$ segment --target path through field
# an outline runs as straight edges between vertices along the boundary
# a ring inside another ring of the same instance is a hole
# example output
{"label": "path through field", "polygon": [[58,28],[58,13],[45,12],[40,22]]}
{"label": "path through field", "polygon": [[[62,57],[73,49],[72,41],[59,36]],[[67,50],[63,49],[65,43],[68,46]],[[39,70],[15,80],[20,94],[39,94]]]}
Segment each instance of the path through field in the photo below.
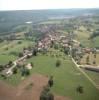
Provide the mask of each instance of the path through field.
{"label": "path through field", "polygon": [[74,63],[75,64],[77,69],[82,73],[83,73],[84,76],[92,83],[95,88],[99,89],[99,85],[98,87],[95,82],[86,74],[83,70],[79,68],[79,66],[72,57],[73,64]]}

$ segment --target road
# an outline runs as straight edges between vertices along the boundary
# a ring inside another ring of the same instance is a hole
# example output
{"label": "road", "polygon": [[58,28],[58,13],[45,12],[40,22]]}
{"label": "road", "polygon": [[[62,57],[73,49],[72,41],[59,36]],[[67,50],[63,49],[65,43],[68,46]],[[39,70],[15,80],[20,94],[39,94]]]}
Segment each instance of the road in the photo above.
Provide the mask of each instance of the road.
{"label": "road", "polygon": [[[31,51],[30,53],[29,53],[18,59],[14,61],[13,62],[14,65],[8,69],[7,74],[13,73],[12,72],[13,68],[15,68],[17,64],[17,62],[18,62],[26,58],[28,54],[29,55],[32,55]],[[9,74],[9,76],[10,76],[10,75]]]}
{"label": "road", "polygon": [[76,67],[87,79],[92,83],[95,88],[99,89],[99,86],[97,85],[96,84],[84,71],[80,68],[78,67],[81,66],[77,64],[73,58],[71,58],[73,62],[76,66]]}

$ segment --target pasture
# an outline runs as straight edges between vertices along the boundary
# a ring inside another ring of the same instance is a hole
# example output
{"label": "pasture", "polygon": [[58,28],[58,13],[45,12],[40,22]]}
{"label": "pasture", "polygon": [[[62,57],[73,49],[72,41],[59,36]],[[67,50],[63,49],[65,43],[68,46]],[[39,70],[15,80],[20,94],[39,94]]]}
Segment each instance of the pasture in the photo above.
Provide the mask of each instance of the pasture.
{"label": "pasture", "polygon": [[[65,56],[65,59],[62,58],[64,57],[60,57],[58,58],[54,56],[55,57],[53,57],[49,55],[39,55],[34,57],[33,57],[27,60],[27,63],[33,62],[34,66],[31,71],[31,75],[36,74],[41,74],[46,76],[49,77],[52,75],[53,75],[54,79],[54,84],[52,88],[52,91],[57,94],[59,95],[66,96],[70,98],[72,99],[70,100],[98,100],[99,98],[99,90],[95,88],[83,74],[79,72],[79,71],[72,62],[70,58],[71,57]],[[19,83],[23,81],[21,75],[19,71],[17,74],[13,75],[5,80],[5,81],[14,86],[21,84]],[[83,94],[79,94],[76,90],[76,88],[80,85],[84,87],[84,92]],[[58,59],[62,60],[61,61],[61,65],[58,67],[55,66],[57,58]],[[25,78],[25,79],[29,77],[30,76],[26,77]]]}

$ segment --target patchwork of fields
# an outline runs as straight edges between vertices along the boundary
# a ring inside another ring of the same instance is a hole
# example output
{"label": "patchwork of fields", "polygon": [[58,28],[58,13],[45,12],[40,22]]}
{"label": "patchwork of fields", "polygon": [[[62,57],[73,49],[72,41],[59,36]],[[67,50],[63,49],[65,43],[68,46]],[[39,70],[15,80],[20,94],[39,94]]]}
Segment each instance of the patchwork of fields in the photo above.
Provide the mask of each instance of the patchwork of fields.
{"label": "patchwork of fields", "polygon": [[[98,100],[99,98],[99,90],[95,88],[89,80],[79,71],[71,60],[71,58],[65,55],[61,54],[61,56],[60,57],[52,56],[48,53],[47,55],[39,54],[36,56],[31,58],[26,61],[28,63],[33,62],[34,66],[31,71],[31,75],[36,74],[41,74],[46,76],[49,77],[52,75],[54,78],[54,84],[52,88],[52,91],[56,94],[68,97],[72,100]],[[5,52],[6,56],[5,54],[4,60],[2,59],[4,55],[2,55],[3,53],[3,48],[0,49],[0,63],[4,63],[8,62],[8,60],[15,60],[17,57],[9,55],[10,52],[14,51],[18,52],[21,51],[24,46],[29,46],[27,45],[32,43],[30,42],[25,41],[21,43],[23,44],[17,44],[15,41],[15,46],[14,44],[12,48],[8,47],[10,48],[6,51]],[[12,86],[16,87],[17,86],[23,81],[21,75],[20,70],[17,74],[13,75],[5,80],[1,77],[0,78],[2,80],[5,82],[7,82],[9,85],[12,84]],[[76,90],[79,85],[83,86],[84,90],[84,92],[83,94],[79,94]],[[58,67],[55,66],[56,60],[59,59],[61,60],[61,65]],[[96,78],[96,82],[97,80],[99,78]],[[55,52],[52,53],[55,54]],[[25,77],[28,78],[28,77],[29,76]],[[60,53],[62,52],[57,52]],[[11,44],[13,44],[12,42]],[[7,57],[8,55],[8,59]],[[5,60],[6,58],[7,60]],[[90,74],[89,72],[88,74]]]}
{"label": "patchwork of fields", "polygon": [[[51,87],[51,91],[55,94],[70,98],[70,100],[99,100],[99,89],[98,89],[89,81],[85,75],[78,70],[76,66],[72,61],[70,57],[61,52],[57,50],[52,50],[52,54],[49,53],[49,52],[46,54],[40,54],[40,52],[37,56],[27,59],[25,63],[27,63],[27,64],[32,62],[34,66],[33,67],[30,71],[30,76],[24,77],[22,77],[19,68],[17,74],[14,74],[6,79],[0,76],[0,79],[6,83],[10,86],[15,87],[19,86],[20,84],[31,76],[37,74],[42,75],[48,77],[53,76],[54,84],[52,88]],[[21,42],[20,44],[20,40],[16,40],[8,42],[6,41],[0,43],[0,64],[6,64],[10,61],[13,61],[17,59],[18,57],[18,55],[23,49],[24,48],[32,45],[33,47],[34,43],[34,42],[27,40],[21,40]],[[75,31],[76,35],[75,39],[81,42],[82,45],[86,47],[98,47],[99,45],[99,37],[94,38],[93,42],[89,40],[90,33],[83,27],[79,28],[83,31],[76,30],[78,31]],[[89,71],[81,69],[83,71],[89,76],[92,81],[94,81],[98,88],[99,84],[99,73]],[[39,24],[48,24],[48,25],[56,23],[56,24],[60,24],[61,22],[56,20],[57,21],[52,22],[54,21],[43,22]],[[78,86],[82,86],[84,91],[82,94],[81,94],[77,92],[77,88]],[[67,35],[68,33],[67,31],[63,30],[57,30],[57,32],[62,33]],[[58,67],[55,66],[57,60],[59,60],[61,61],[61,65]],[[99,64],[99,55],[97,55],[96,63]],[[85,55],[82,60],[83,63],[85,63],[85,59],[87,55]],[[94,55],[90,55],[91,59],[90,60],[91,65],[93,60],[92,56]],[[57,56],[58,55],[60,56]]]}

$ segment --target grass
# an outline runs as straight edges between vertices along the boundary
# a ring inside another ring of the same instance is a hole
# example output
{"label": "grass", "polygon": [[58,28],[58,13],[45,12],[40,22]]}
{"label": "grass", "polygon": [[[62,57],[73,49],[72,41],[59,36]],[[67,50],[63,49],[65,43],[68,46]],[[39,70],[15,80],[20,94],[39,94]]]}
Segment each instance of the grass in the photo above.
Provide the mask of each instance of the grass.
{"label": "grass", "polygon": [[95,39],[94,37],[94,47],[99,47],[99,37],[98,35]]}
{"label": "grass", "polygon": [[79,31],[75,31],[76,35],[77,35],[76,38],[76,39],[82,43],[85,47],[99,47],[99,36],[95,37],[92,42],[91,40],[87,39],[89,38],[91,33],[85,30],[87,29],[83,27],[83,29],[81,26],[81,31],[77,30]]}
{"label": "grass", "polygon": [[[28,62],[32,62],[34,63],[34,67],[31,72],[32,73],[38,73],[49,76],[52,75],[54,76],[54,88],[53,86],[52,91],[60,95],[68,96],[74,100],[98,100],[99,96],[97,95],[99,95],[99,91],[85,78],[86,77],[81,74],[83,73],[81,73],[77,70],[75,66],[67,56],[67,59],[63,60],[62,59],[62,64],[59,68],[55,67],[55,64],[57,59],[55,58],[50,57],[46,56],[38,56],[40,57],[35,57],[30,59],[29,61],[28,59]],[[80,94],[76,92],[76,89],[78,85],[82,85],[84,88],[84,94]],[[77,74],[80,73],[79,75]],[[50,61],[50,65],[49,63]]]}
{"label": "grass", "polygon": [[0,64],[6,64],[10,61],[12,61],[16,60],[16,57],[12,55],[8,56],[10,55],[0,55]]}
{"label": "grass", "polygon": [[[16,59],[17,59],[18,56],[16,55],[11,54],[11,52],[15,52],[17,55],[20,51],[21,53],[24,47],[28,47],[29,45],[33,45],[33,42],[25,40],[24,41],[23,39],[21,44],[18,44],[18,41],[20,40],[16,40],[14,41],[7,43],[9,44],[5,43],[5,45],[0,44],[2,45],[0,49],[0,64],[5,64],[9,61],[11,60],[12,61]],[[5,48],[8,48],[8,50],[5,50]]]}
{"label": "grass", "polygon": [[[54,77],[54,85],[52,89],[52,91],[60,95],[67,96],[71,98],[73,100],[98,100],[99,98],[99,92],[88,80],[84,75],[77,70],[75,66],[72,62],[69,57],[66,56],[64,61],[62,57],[61,60],[62,63],[61,66],[57,68],[55,65],[58,58],[49,56],[37,55],[39,56],[33,57],[27,60],[27,64],[29,62],[33,62],[34,66],[32,70],[31,71],[32,75],[34,73],[39,73],[44,75],[49,76],[53,75]],[[6,80],[4,81],[8,82],[8,83],[16,86],[17,85],[23,80],[21,80],[22,78],[20,72],[15,75],[13,75]],[[82,94],[77,93],[76,90],[76,89],[78,85],[82,85],[84,88],[84,93]]]}
{"label": "grass", "polygon": [[17,86],[22,80],[21,74],[19,70],[18,69],[18,73],[11,76],[6,79],[2,79],[4,78],[0,76],[0,79],[3,80],[9,84],[14,85],[12,86]]}
{"label": "grass", "polygon": [[10,42],[9,45],[5,45],[5,47],[8,47],[8,50],[5,50],[5,48],[1,48],[0,51],[0,53],[8,53],[12,51],[17,52],[18,52],[22,51],[23,47],[26,47],[33,44],[33,42],[25,40],[24,41],[23,39],[21,44],[18,44],[18,41],[20,40],[17,40]]}
{"label": "grass", "polygon": [[88,41],[89,35],[90,34],[86,31],[76,31],[75,30],[76,36],[77,34],[76,39],[82,43],[80,44],[82,44],[87,47],[91,47],[91,44],[89,39]]}
{"label": "grass", "polygon": [[97,84],[99,88],[99,72],[90,71],[86,70],[84,70],[88,75],[96,84],[96,86]]}
{"label": "grass", "polygon": [[[44,55],[40,55],[35,57],[33,57],[27,60],[27,63],[33,62],[34,66],[32,70],[31,69],[31,74],[38,73],[51,77],[49,76],[53,75],[54,77],[54,85],[52,89],[53,92],[57,94],[69,97],[73,100],[99,100],[99,90],[96,89],[83,74],[79,72],[79,71],[72,62],[70,58],[67,56],[66,55],[64,60],[64,56],[65,55],[61,54],[62,57],[58,57],[47,55],[49,56]],[[13,51],[15,52],[19,52],[22,51],[23,47],[25,47],[33,43],[25,40],[21,43],[23,44],[17,44],[17,41],[12,42],[7,46],[10,46],[9,48],[11,48],[6,51],[5,52],[3,46],[6,45],[5,48],[7,45],[5,44],[0,44],[2,48],[0,50],[0,64],[2,64],[6,63],[10,60],[15,60],[16,58],[16,56],[10,55],[8,54]],[[0,78],[2,80],[3,80],[8,83],[14,86],[17,86],[22,80],[21,74],[19,70],[18,73],[9,77],[5,80],[1,77]],[[78,40],[86,46],[92,47],[90,46],[92,45],[91,43],[88,39],[89,36],[90,35],[85,32],[80,32],[78,36],[77,37]],[[99,81],[99,74],[94,72],[86,71],[86,72],[98,85]],[[82,94],[77,93],[76,88],[80,85],[84,87],[84,93]],[[59,59],[61,60],[61,66],[57,68],[55,65],[58,58]],[[54,52],[52,55],[57,54],[57,51]],[[94,41],[98,41],[99,39],[99,38],[95,38],[97,39]],[[94,43],[98,45],[99,42],[96,42]],[[13,45],[12,48],[11,45],[12,45]]]}

